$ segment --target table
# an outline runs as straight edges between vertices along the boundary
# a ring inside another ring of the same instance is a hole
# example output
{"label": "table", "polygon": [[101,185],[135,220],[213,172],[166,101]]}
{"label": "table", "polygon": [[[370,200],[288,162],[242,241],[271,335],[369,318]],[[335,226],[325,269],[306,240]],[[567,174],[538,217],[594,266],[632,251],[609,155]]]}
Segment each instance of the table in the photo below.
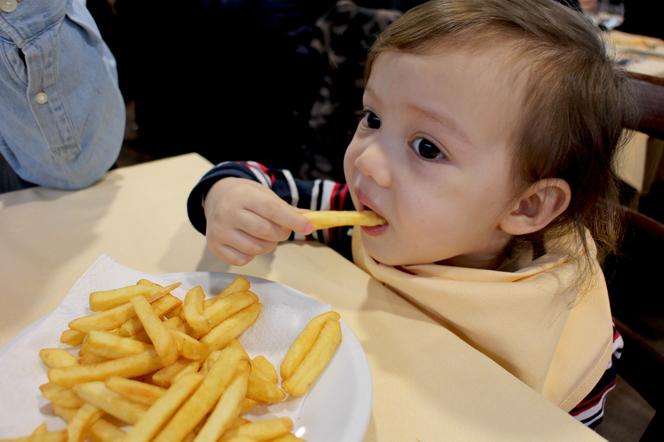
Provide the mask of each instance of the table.
{"label": "table", "polygon": [[103,253],[123,264],[153,274],[188,271],[231,271],[272,279],[299,289],[339,311],[364,347],[372,373],[374,393],[372,414],[365,441],[427,441],[450,440],[489,441],[544,440],[578,441],[602,439],[526,386],[496,364],[329,248],[317,244],[283,243],[273,253],[258,258],[244,268],[226,267],[206,251],[204,238],[188,224],[185,207],[186,196],[199,177],[210,167],[210,163],[194,153],[114,170],[92,187],[74,192],[35,188],[0,195],[0,280],[2,284],[0,319],[0,345],[26,326],[55,307],[80,275]]}

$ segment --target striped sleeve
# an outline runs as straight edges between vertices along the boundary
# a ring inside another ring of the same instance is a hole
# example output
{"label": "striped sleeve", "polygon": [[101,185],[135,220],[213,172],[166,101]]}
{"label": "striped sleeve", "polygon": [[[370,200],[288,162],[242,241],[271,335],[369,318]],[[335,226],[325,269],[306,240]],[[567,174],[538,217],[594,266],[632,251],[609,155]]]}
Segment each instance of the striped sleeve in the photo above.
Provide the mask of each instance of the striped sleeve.
{"label": "striped sleeve", "polygon": [[593,389],[575,408],[570,411],[570,414],[585,425],[594,428],[600,423],[604,415],[604,409],[607,396],[609,392],[615,388],[617,376],[617,373],[615,365],[621,356],[624,343],[621,335],[614,326],[613,329],[613,348],[612,357],[607,368],[597,384]]}
{"label": "striped sleeve", "polygon": [[[327,180],[306,180],[296,179],[288,169],[270,169],[259,163],[251,161],[246,162],[224,162],[217,165],[205,174],[190,193],[187,203],[187,207],[189,218],[193,226],[200,232],[205,234],[206,224],[202,203],[210,187],[219,180],[228,177],[233,177],[249,179],[259,183],[271,189],[282,199],[293,206],[313,210],[355,210],[348,192],[347,184]],[[350,239],[351,230],[347,227],[341,227],[314,232],[305,238],[301,235],[291,235],[291,240],[313,239],[328,245],[349,259],[351,254]]]}

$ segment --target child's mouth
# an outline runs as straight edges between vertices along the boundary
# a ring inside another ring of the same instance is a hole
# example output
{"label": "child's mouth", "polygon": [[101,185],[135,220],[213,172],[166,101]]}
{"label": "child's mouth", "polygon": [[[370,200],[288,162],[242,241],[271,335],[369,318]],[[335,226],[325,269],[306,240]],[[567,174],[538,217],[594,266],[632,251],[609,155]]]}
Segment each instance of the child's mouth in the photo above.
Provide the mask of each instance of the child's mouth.
{"label": "child's mouth", "polygon": [[363,231],[367,234],[371,236],[378,236],[384,233],[387,229],[389,225],[390,224],[381,224],[383,225],[373,226],[363,226],[361,227]]}

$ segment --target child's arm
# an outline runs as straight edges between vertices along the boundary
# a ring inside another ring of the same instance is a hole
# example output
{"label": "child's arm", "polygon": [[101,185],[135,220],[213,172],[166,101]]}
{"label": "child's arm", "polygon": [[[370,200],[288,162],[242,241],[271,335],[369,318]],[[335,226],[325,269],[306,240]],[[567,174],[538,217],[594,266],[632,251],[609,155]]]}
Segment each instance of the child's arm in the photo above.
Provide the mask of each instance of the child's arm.
{"label": "child's arm", "polygon": [[[196,229],[207,235],[208,245],[223,261],[242,256],[225,248],[229,241],[243,241],[246,250],[241,259],[233,259],[233,263],[247,262],[254,256],[271,251],[279,241],[287,239],[304,239],[304,234],[309,232],[310,226],[301,224],[306,222],[295,207],[317,210],[353,210],[353,205],[346,185],[326,180],[310,181],[295,179],[288,170],[266,168],[256,162],[226,162],[216,166],[206,174],[191,192],[188,202],[189,218]],[[337,228],[323,231],[315,231],[308,237],[326,243],[348,257],[350,253],[349,228]],[[249,223],[262,223],[263,240],[268,237],[268,244],[258,241],[249,246],[243,233],[252,228]],[[252,214],[267,214],[268,206],[272,208],[269,216],[261,218],[270,220],[269,224],[259,219],[247,219],[247,210]],[[266,235],[266,226],[271,226],[271,235]],[[222,178],[243,178],[219,182]],[[240,226],[241,232],[234,232],[236,224]]]}

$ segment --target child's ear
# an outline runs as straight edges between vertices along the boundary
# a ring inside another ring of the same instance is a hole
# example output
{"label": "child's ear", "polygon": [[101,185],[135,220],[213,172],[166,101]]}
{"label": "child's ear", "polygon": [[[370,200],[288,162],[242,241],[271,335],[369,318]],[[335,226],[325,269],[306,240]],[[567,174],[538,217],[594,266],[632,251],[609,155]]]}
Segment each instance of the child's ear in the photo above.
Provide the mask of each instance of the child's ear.
{"label": "child's ear", "polygon": [[564,211],[568,207],[571,197],[571,190],[567,182],[561,179],[554,178],[540,180],[530,186],[518,199],[509,213],[501,220],[500,227],[503,231],[511,235],[523,235],[539,231],[545,227]]}

